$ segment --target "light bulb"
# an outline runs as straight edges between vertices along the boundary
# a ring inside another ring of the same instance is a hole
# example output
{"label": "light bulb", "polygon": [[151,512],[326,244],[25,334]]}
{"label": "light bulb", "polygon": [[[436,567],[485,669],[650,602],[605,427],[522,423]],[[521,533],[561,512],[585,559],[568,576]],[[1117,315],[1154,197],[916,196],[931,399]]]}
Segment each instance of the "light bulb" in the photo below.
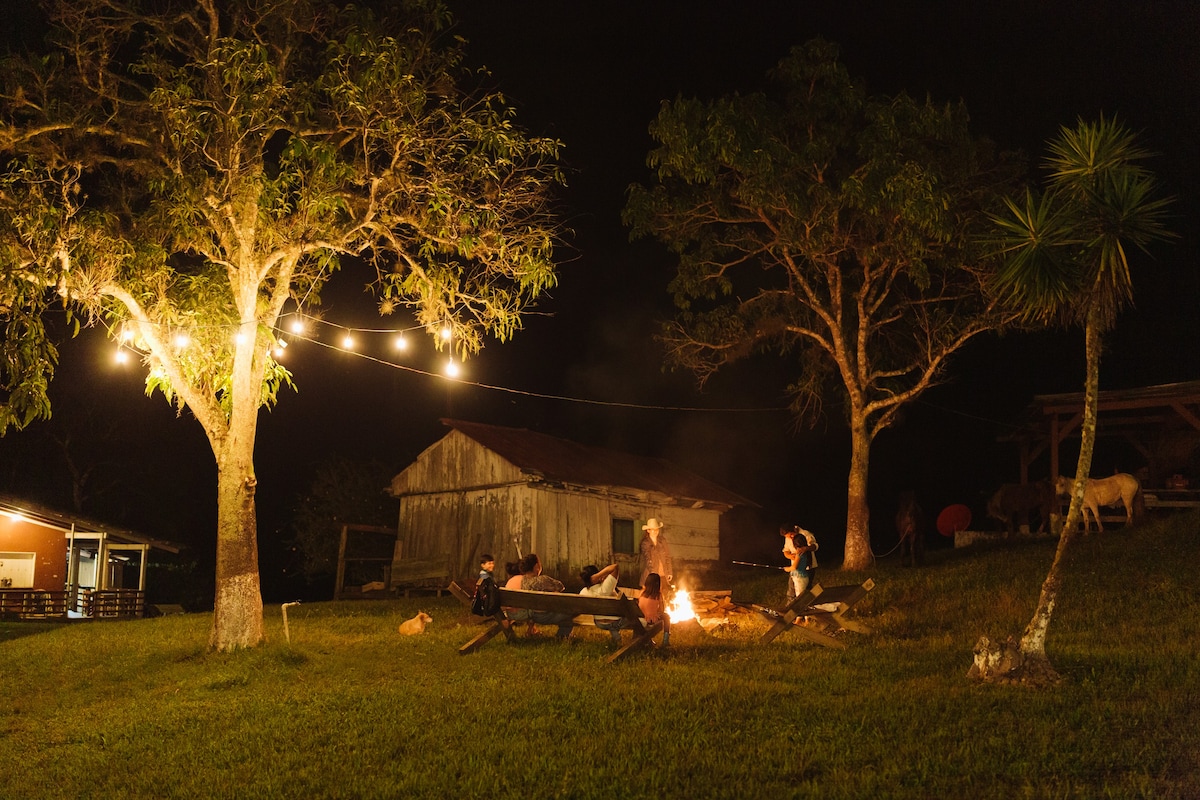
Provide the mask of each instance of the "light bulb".
{"label": "light bulb", "polygon": [[342,344],[345,349],[349,350],[353,349],[355,343],[353,338],[348,332],[343,339]]}
{"label": "light bulb", "polygon": [[408,343],[406,339],[403,335],[399,335],[395,338],[394,343],[395,349],[402,351],[406,350],[408,346]]}
{"label": "light bulb", "polygon": [[115,361],[119,364],[125,364],[128,360],[128,355],[127,351],[122,348],[118,348],[115,355]]}
{"label": "light bulb", "polygon": [[446,372],[447,376],[453,378],[458,377],[460,370],[458,365],[453,359],[449,359],[447,363]]}
{"label": "light bulb", "polygon": [[293,320],[290,327],[293,333],[302,333],[304,330],[304,321],[298,317]]}
{"label": "light bulb", "polygon": [[446,325],[441,329],[440,334],[442,339],[447,341],[451,339],[452,335],[452,330],[450,326]]}

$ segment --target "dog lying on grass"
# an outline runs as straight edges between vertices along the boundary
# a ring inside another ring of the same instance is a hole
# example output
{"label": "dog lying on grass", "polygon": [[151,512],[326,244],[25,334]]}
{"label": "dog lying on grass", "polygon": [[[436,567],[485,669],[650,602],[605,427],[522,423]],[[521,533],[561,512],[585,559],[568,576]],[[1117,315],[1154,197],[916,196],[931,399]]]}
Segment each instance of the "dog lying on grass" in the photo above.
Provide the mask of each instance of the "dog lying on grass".
{"label": "dog lying on grass", "polygon": [[412,635],[424,633],[427,625],[432,621],[432,616],[420,610],[417,615],[412,618],[405,621],[399,625],[398,632],[402,635]]}

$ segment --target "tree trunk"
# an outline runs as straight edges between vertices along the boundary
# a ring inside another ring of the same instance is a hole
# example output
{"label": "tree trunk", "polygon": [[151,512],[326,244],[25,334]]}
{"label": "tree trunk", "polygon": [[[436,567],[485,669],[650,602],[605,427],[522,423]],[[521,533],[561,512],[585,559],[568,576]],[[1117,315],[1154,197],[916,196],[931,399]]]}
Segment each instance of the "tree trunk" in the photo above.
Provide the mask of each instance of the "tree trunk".
{"label": "tree trunk", "polygon": [[258,561],[256,501],[257,481],[253,463],[262,379],[254,362],[254,337],[247,337],[248,344],[240,344],[234,361],[231,384],[232,407],[227,428],[222,436],[210,435],[217,467],[217,535],[214,618],[209,643],[211,649],[226,651],[257,646],[264,640],[263,612]]}
{"label": "tree trunk", "polygon": [[214,616],[209,643],[211,649],[225,651],[256,646],[263,641],[263,621],[257,546],[256,493],[256,479],[252,461],[253,437],[246,439],[231,436],[229,443],[218,457],[218,488],[216,574]]}
{"label": "tree trunk", "polygon": [[848,478],[846,535],[843,570],[864,570],[870,567],[872,557],[869,532],[869,510],[867,500],[868,473],[870,449],[870,438],[865,420],[852,411],[851,420],[851,460]]}
{"label": "tree trunk", "polygon": [[1081,517],[1083,492],[1092,462],[1097,424],[1101,338],[1096,320],[1090,313],[1085,328],[1086,371],[1083,419],[1081,429],[1081,445],[1068,513],[1065,519],[1053,562],[1044,582],[1037,608],[1021,639],[1021,652],[1027,656],[1046,658],[1045,645],[1046,633],[1061,584],[1061,567],[1064,555]]}
{"label": "tree trunk", "polygon": [[1085,326],[1086,367],[1084,412],[1081,430],[1081,445],[1068,513],[1064,522],[1051,566],[1044,580],[1036,609],[1022,636],[1018,647],[1011,641],[997,645],[982,636],[975,648],[975,662],[967,676],[989,681],[1043,684],[1056,682],[1059,678],[1048,658],[1045,648],[1048,629],[1062,583],[1062,572],[1066,552],[1074,536],[1081,515],[1083,490],[1090,469],[1094,447],[1098,411],[1099,369],[1101,346],[1100,326],[1090,313]]}

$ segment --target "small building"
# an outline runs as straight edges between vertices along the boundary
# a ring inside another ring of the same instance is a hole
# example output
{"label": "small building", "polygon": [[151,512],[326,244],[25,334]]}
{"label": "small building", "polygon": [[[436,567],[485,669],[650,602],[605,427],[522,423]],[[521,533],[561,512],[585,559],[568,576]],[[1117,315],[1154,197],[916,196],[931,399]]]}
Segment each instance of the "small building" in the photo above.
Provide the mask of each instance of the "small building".
{"label": "small building", "polygon": [[77,616],[97,617],[142,616],[147,564],[151,549],[178,554],[179,546],[68,514],[64,514],[10,497],[0,497],[0,615],[26,619]]}
{"label": "small building", "polygon": [[445,564],[445,573],[456,579],[476,577],[479,555],[487,551],[497,558],[497,578],[503,578],[503,563],[516,560],[520,553],[536,552],[541,558],[544,571],[569,584],[586,564],[622,563],[622,583],[636,583],[639,577],[638,552],[644,521],[653,517],[663,521],[678,577],[716,565],[720,557],[722,514],[737,506],[758,507],[754,502],[663,459],[637,456],[585,445],[528,430],[443,419],[451,430],[393,479],[388,492],[399,500],[399,521],[396,548],[388,589],[401,586],[405,562]]}

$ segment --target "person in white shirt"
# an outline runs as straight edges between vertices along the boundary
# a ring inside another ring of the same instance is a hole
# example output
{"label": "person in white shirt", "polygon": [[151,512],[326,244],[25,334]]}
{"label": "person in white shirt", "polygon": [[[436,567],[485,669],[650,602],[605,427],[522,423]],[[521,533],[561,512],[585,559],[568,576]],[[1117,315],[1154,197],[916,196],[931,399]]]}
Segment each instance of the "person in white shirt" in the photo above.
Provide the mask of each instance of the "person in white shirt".
{"label": "person in white shirt", "polygon": [[[614,563],[601,569],[593,565],[585,566],[579,575],[584,585],[579,594],[588,596],[601,597],[618,597],[617,586],[619,575],[619,566]],[[598,616],[593,618],[596,627],[609,631],[614,645],[619,646],[621,642],[620,630],[627,625],[626,621],[618,617],[604,617]]]}

